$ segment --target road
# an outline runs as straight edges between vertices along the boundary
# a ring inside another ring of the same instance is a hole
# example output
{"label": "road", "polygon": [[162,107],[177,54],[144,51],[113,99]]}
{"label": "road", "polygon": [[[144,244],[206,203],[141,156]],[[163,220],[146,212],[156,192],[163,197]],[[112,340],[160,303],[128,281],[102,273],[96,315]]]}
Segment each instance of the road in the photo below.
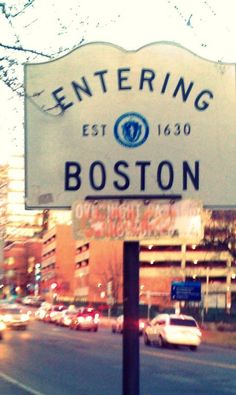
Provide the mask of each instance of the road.
{"label": "road", "polygon": [[[101,327],[97,333],[89,332],[75,331],[34,320],[27,331],[13,330],[8,330],[3,340],[0,344],[0,395],[122,395],[122,335],[112,334],[110,329]],[[162,349],[144,346],[142,337],[140,337],[140,395],[190,395],[194,394],[213,395],[227,395],[236,394],[236,350],[202,344],[197,352],[191,352],[188,348],[170,349]]]}

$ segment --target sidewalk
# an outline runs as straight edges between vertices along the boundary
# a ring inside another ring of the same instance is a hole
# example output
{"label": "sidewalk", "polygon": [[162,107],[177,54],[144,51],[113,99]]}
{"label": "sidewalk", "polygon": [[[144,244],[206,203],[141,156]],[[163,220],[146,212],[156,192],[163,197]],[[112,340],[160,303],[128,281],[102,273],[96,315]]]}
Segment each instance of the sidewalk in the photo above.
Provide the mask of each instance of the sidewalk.
{"label": "sidewalk", "polygon": [[205,329],[201,329],[202,333],[202,343],[208,344],[212,344],[224,347],[235,348],[236,350],[236,331],[224,331]]}

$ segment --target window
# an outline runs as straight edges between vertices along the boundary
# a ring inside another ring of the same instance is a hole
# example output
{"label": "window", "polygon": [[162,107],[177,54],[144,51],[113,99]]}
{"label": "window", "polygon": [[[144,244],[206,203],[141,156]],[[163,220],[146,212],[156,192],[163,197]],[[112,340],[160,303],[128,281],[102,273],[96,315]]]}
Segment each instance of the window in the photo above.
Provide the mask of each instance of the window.
{"label": "window", "polygon": [[171,318],[170,321],[170,325],[182,326],[195,327],[197,326],[196,322],[193,320],[187,319],[175,318]]}

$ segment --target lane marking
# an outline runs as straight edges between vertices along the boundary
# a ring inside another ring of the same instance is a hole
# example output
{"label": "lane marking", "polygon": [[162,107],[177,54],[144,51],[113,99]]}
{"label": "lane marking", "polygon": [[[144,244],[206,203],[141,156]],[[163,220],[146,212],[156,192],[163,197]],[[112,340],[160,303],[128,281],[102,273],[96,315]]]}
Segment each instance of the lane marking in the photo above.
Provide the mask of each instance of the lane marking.
{"label": "lane marking", "polygon": [[[158,356],[167,359],[176,360],[184,362],[189,362],[207,366],[222,368],[234,370],[236,370],[236,365],[234,364],[221,363],[221,362],[208,361],[199,359],[195,359],[188,357],[185,356],[164,354],[155,350],[156,351],[146,350],[140,350],[140,354],[143,353],[147,355]],[[90,339],[82,338],[77,339],[79,340],[86,343],[87,342],[97,342],[97,339],[92,338]],[[71,337],[65,334],[60,333],[60,335],[57,331],[57,335],[58,335],[65,338],[70,338],[71,340]],[[114,348],[119,348],[120,350],[121,345],[112,344],[111,347]]]}
{"label": "lane marking", "polygon": [[[176,360],[184,362],[189,362],[202,365],[220,368],[230,369],[232,370],[236,370],[236,365],[234,364],[223,363],[219,362],[209,361],[198,359],[194,359],[189,357],[185,357],[178,355],[174,355],[164,354],[155,350],[154,351],[148,350],[141,350],[140,348],[140,354],[143,353],[147,355],[149,355],[161,357],[167,359]],[[76,339],[74,337],[61,332],[59,332],[59,328],[53,328],[54,330],[54,335],[57,335],[58,337],[62,337],[70,339],[70,340],[78,340],[85,343],[89,342],[93,342],[96,343],[98,339],[93,338],[89,339],[80,337]],[[116,349],[119,348],[119,349],[123,346],[121,345],[113,344],[109,346]]]}
{"label": "lane marking", "polygon": [[[221,363],[221,362],[208,361],[199,359],[192,359],[194,358],[184,356],[176,355],[165,354],[161,352],[148,350],[141,350],[140,348],[140,354],[144,354],[149,355],[156,357],[162,357],[160,358],[175,360],[183,362],[190,362],[192,363],[214,367],[229,369],[236,370],[236,364]],[[113,344],[111,347],[116,349],[121,347],[117,345]]]}
{"label": "lane marking", "polygon": [[219,362],[209,361],[198,359],[194,359],[189,357],[185,357],[178,355],[174,355],[164,354],[160,352],[156,351],[146,350],[147,351],[143,351],[143,353],[148,355],[157,356],[167,359],[176,360],[183,362],[189,362],[197,364],[210,366],[214,367],[223,368],[229,369],[236,370],[236,365],[234,364],[223,363]]}
{"label": "lane marking", "polygon": [[26,391],[30,394],[35,395],[44,395],[44,394],[24,384],[10,376],[6,374],[1,371],[0,372],[0,377],[6,381],[12,384],[13,384],[18,387],[25,390]]}

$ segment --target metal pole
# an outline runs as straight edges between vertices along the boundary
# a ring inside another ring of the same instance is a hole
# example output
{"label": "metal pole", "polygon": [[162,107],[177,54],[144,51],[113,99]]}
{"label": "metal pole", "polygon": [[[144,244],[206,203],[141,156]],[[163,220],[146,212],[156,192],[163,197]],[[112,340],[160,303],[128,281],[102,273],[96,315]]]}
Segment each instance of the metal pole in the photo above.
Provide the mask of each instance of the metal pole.
{"label": "metal pole", "polygon": [[207,315],[208,311],[208,305],[209,299],[208,301],[209,297],[209,272],[210,268],[208,267],[207,266],[206,273],[206,281],[205,296],[205,310]]}
{"label": "metal pole", "polygon": [[124,244],[123,280],[123,299],[124,315],[123,338],[123,395],[139,395],[139,242],[132,242],[125,241]]}

